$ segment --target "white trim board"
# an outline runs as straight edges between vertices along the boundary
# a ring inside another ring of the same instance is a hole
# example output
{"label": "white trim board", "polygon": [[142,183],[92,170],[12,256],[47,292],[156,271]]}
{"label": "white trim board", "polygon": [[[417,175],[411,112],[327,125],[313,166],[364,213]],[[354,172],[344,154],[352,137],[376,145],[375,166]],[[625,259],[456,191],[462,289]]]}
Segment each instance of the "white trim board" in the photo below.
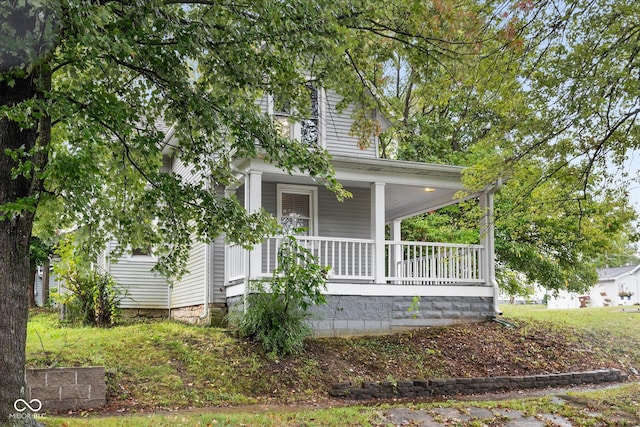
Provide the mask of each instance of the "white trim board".
{"label": "white trim board", "polygon": [[[389,285],[383,284],[379,285],[365,284],[350,284],[328,283],[327,290],[322,293],[328,295],[338,295],[343,296],[347,295],[368,296],[406,296],[411,297],[415,296],[424,297],[493,297],[493,287],[488,286],[446,285],[434,285],[430,286],[410,285]],[[244,284],[237,284],[226,287],[226,297],[229,298],[246,294]]]}

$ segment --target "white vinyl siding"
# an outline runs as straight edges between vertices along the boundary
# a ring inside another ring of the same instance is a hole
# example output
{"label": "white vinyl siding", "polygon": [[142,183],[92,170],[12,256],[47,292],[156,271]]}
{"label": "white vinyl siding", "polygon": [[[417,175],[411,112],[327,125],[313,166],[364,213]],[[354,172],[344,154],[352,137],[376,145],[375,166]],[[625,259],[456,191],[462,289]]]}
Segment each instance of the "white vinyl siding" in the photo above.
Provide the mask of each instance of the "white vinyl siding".
{"label": "white vinyl siding", "polygon": [[[277,217],[277,200],[276,183],[272,182],[268,182],[262,181],[262,208],[269,213],[275,217]],[[244,203],[244,184],[237,189],[236,194],[239,202],[242,206]]]}
{"label": "white vinyl siding", "polygon": [[219,238],[211,245],[210,256],[209,271],[212,273],[211,280],[209,281],[212,291],[209,298],[211,303],[226,303],[226,293],[224,290],[224,282],[225,278],[224,274],[225,244],[223,238]]}
{"label": "white vinyl siding", "polygon": [[[339,203],[334,193],[322,187],[318,187],[317,204],[317,231],[315,235],[327,237],[361,238],[370,239],[370,188],[346,187],[354,196]],[[277,217],[277,196],[276,183],[270,182],[262,182],[262,207],[271,214]],[[238,197],[241,203],[243,198],[243,186],[237,190]]]}
{"label": "white vinyl siding", "polygon": [[[193,239],[193,243],[190,251],[186,266],[187,273],[181,279],[174,282],[171,292],[170,308],[176,308],[204,304],[204,289],[206,285],[206,277],[205,270],[206,266],[205,257],[205,244],[197,242]],[[196,183],[202,180],[202,173],[193,173],[193,167],[186,165],[178,158],[173,159],[173,173],[182,177],[184,182],[189,184]]]}
{"label": "white vinyl siding", "polygon": [[270,101],[269,97],[266,94],[256,99],[255,104],[259,109],[262,113],[269,113],[270,111]]}
{"label": "white vinyl siding", "polygon": [[108,266],[106,260],[107,260],[108,252],[110,247],[110,243],[107,243],[107,244],[104,249],[99,255],[97,259],[96,265],[99,271],[109,272],[108,271]]}
{"label": "white vinyl siding", "polygon": [[193,172],[193,167],[190,165],[185,165],[179,158],[175,158],[172,162],[172,170],[174,174],[182,177],[182,181],[186,183],[191,184],[201,181],[202,172]]}
{"label": "white vinyl siding", "polygon": [[[121,303],[121,308],[149,308],[166,309],[168,306],[168,287],[166,279],[158,273],[150,270],[155,266],[155,258],[148,256],[132,256],[125,253],[116,261],[111,259],[109,264],[105,264],[107,272],[112,275],[118,284],[127,294]],[[107,251],[110,253],[118,247],[117,243],[112,241],[108,245]]]}
{"label": "white vinyl siding", "polygon": [[338,155],[346,155],[359,156],[373,158],[377,158],[375,138],[371,137],[371,143],[369,147],[363,150],[359,148],[357,137],[351,135],[351,127],[353,123],[352,115],[354,110],[353,106],[350,105],[338,113],[336,106],[341,99],[334,91],[326,90],[326,97],[327,103],[326,108],[326,112],[321,119],[322,121],[321,126],[324,126],[325,147],[331,154]]}
{"label": "white vinyl siding", "polygon": [[174,282],[171,294],[171,308],[175,308],[203,304],[204,302],[204,290],[206,277],[205,272],[205,249],[206,245],[198,242],[194,242],[190,250],[186,267],[188,272],[178,281]]}
{"label": "white vinyl siding", "polygon": [[319,226],[318,235],[324,237],[360,238],[365,239],[369,239],[371,235],[370,226],[370,190],[367,188],[345,188],[353,194],[352,198],[345,199],[341,202],[337,200],[334,193],[324,188],[320,188],[318,196],[318,222]]}

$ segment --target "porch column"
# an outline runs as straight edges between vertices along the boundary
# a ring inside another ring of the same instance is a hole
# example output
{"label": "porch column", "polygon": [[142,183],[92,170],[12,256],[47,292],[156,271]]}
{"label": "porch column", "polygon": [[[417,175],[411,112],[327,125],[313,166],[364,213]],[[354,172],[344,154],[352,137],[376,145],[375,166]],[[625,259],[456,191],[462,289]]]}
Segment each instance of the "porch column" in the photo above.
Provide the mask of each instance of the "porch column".
{"label": "porch column", "polygon": [[494,217],[494,200],[493,191],[489,190],[484,192],[480,195],[480,207],[483,213],[480,226],[480,243],[484,248],[483,270],[486,283],[494,287],[494,311],[496,314],[500,313],[499,306],[499,288],[495,276],[495,248]]}
{"label": "porch column", "polygon": [[[225,290],[229,285],[230,256],[231,258],[229,247],[229,243],[225,237],[224,246],[224,267],[223,271],[224,271],[224,284]],[[224,193],[224,198],[229,198],[236,195],[238,189],[234,186],[235,187],[229,187],[225,188]],[[245,205],[246,208],[246,202]]]}
{"label": "porch column", "polygon": [[[392,271],[388,272],[390,276],[398,277],[400,272],[399,269],[399,264],[402,260],[402,249],[400,245],[394,244],[390,253],[391,259],[391,263]],[[402,240],[401,235],[401,220],[396,219],[392,223],[391,230],[391,241],[398,242]]]}
{"label": "porch column", "polygon": [[[255,212],[261,209],[262,205],[262,172],[251,171],[245,179],[244,201],[246,210],[251,213]],[[256,244],[249,254],[247,278],[251,280],[259,277],[262,272],[262,249],[261,244]]]}
{"label": "porch column", "polygon": [[371,184],[371,238],[374,242],[374,278],[376,284],[385,283],[385,194],[385,184],[376,182]]}

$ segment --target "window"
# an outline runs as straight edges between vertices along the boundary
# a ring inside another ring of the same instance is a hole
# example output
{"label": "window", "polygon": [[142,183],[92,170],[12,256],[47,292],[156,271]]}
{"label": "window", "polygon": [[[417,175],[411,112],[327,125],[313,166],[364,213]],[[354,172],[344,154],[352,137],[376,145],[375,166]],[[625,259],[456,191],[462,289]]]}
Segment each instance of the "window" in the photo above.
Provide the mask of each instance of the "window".
{"label": "window", "polygon": [[147,247],[143,247],[133,248],[131,251],[131,256],[151,256],[152,254],[151,247],[149,246],[145,246]]}
{"label": "window", "polygon": [[156,262],[157,258],[154,253],[151,245],[145,245],[140,247],[130,248],[127,252],[127,258],[129,261],[142,262]]}
{"label": "window", "polygon": [[290,103],[279,99],[275,97],[273,99],[273,109],[274,115],[280,126],[281,135],[298,139],[309,145],[320,144],[320,130],[319,132],[320,107],[319,90],[310,84],[306,86],[309,94],[310,108],[307,114],[301,115],[305,117],[300,122],[294,121],[291,117],[293,113]]}
{"label": "window", "polygon": [[318,127],[319,106],[318,99],[318,90],[309,84],[308,89],[310,96],[310,107],[309,116],[306,118],[301,120],[301,141],[310,145],[319,143]]}
{"label": "window", "polygon": [[282,225],[284,234],[308,235],[306,236],[315,235],[317,228],[315,223],[317,216],[317,188],[313,187],[300,186],[278,185],[278,221]]}

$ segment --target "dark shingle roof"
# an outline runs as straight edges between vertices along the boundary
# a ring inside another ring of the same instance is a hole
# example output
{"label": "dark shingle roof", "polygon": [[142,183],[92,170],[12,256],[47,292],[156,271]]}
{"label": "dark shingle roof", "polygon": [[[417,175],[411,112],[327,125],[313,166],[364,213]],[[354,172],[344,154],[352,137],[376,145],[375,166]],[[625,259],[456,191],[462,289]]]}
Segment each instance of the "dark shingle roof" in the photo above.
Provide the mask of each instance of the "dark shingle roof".
{"label": "dark shingle roof", "polygon": [[599,280],[603,280],[612,279],[619,276],[624,274],[629,273],[639,266],[627,266],[611,268],[597,269]]}

